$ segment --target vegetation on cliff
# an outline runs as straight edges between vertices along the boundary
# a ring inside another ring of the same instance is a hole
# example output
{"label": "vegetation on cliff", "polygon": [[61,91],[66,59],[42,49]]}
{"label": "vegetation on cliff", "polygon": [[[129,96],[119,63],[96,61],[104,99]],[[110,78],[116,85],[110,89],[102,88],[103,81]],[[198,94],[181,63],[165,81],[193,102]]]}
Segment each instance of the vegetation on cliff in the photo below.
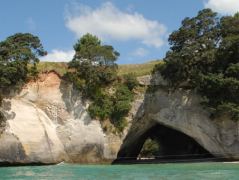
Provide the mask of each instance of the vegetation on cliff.
{"label": "vegetation on cliff", "polygon": [[[150,61],[145,63],[139,64],[118,64],[117,73],[118,76],[123,76],[129,74],[133,74],[137,77],[151,74],[151,72],[154,68],[155,65],[161,64],[164,62],[160,60],[153,60],[155,61]],[[68,70],[68,64],[65,62],[42,62],[42,61],[37,64],[37,69],[39,73],[44,73],[52,71],[54,71],[60,75],[60,76],[64,76],[64,75]]]}
{"label": "vegetation on cliff", "polygon": [[115,63],[119,55],[118,51],[115,51],[113,47],[109,45],[102,45],[101,41],[97,37],[90,34],[86,34],[74,45],[75,53],[73,60],[68,63],[69,71],[65,75],[66,79],[74,83],[75,87],[82,92],[83,98],[89,99],[93,102],[89,107],[89,111],[90,115],[94,118],[98,118],[102,121],[108,119],[115,127],[118,131],[122,131],[126,124],[125,117],[129,111],[131,107],[131,103],[133,99],[133,88],[138,85],[135,76],[129,74],[122,77],[117,77],[117,64]]}
{"label": "vegetation on cliff", "polygon": [[22,85],[26,81],[29,76],[35,77],[37,74],[37,70],[36,66],[39,61],[38,57],[46,54],[40,41],[38,37],[28,33],[22,34],[24,33],[18,33],[9,37],[5,40],[0,43],[0,103],[2,98],[1,97],[2,93],[1,92],[5,91],[10,87],[17,87]]}
{"label": "vegetation on cliff", "polygon": [[160,71],[164,78],[168,80],[174,89],[181,87],[192,89],[201,94],[204,98],[203,104],[210,108],[212,112],[212,116],[226,114],[230,115],[232,119],[239,120],[239,38],[239,14],[235,14],[234,16],[227,16],[219,18],[215,12],[213,12],[209,9],[200,10],[196,17],[184,19],[180,28],[172,33],[169,37],[169,42],[171,46],[164,59],[165,65],[156,67],[155,71]]}
{"label": "vegetation on cliff", "polygon": [[[123,74],[118,77],[118,66],[115,62],[120,54],[111,46],[107,45],[102,45],[101,41],[95,36],[88,34],[85,35],[74,45],[75,53],[73,60],[68,63],[39,63],[38,57],[46,54],[38,37],[28,33],[19,33],[9,37],[4,41],[0,42],[0,104],[2,101],[2,92],[10,88],[20,88],[28,79],[35,78],[39,72],[51,70],[55,70],[62,76],[74,84],[74,86],[82,93],[83,98],[90,99],[92,103],[89,108],[90,115],[101,120],[109,119],[111,123],[115,126],[118,131],[122,131],[126,124],[125,118],[131,107],[131,103],[133,99],[133,90],[136,85],[137,87],[137,80],[133,74]],[[3,114],[0,112],[0,118],[3,119]]]}
{"label": "vegetation on cliff", "polygon": [[144,144],[140,152],[139,156],[142,157],[148,157],[146,158],[150,157],[151,158],[156,157],[160,155],[160,146],[158,141],[157,143],[157,140],[149,138],[144,142]]}

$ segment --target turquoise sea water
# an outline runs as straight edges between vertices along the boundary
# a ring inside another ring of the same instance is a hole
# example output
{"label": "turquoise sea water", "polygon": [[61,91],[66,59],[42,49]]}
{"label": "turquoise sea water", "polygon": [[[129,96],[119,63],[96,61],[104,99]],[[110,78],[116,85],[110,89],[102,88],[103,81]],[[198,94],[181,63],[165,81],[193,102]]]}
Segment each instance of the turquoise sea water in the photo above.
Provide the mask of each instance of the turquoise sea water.
{"label": "turquoise sea water", "polygon": [[199,179],[206,180],[239,180],[239,164],[219,163],[181,163],[177,164],[161,164],[139,165],[78,165],[66,164],[50,166],[33,166],[11,167],[0,167],[0,179],[3,180],[28,180],[30,179],[39,180],[47,179],[60,180],[119,180],[177,180],[195,180]]}

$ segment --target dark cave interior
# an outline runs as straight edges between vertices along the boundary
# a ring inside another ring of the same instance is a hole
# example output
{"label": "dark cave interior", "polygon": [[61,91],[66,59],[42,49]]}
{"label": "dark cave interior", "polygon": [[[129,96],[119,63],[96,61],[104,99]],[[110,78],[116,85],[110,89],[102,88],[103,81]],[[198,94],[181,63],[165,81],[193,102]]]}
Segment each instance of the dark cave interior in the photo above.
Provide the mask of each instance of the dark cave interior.
{"label": "dark cave interior", "polygon": [[[144,158],[152,158],[152,156],[147,157],[145,154],[142,156],[142,149],[147,139],[150,139],[157,143],[158,150],[153,152],[153,158],[157,160],[178,160],[183,159],[185,160],[212,158],[213,156],[192,138],[187,135],[183,133],[163,125],[157,124],[151,128],[135,141],[131,145],[127,145],[119,151],[117,161],[132,160],[136,160],[142,157]],[[150,148],[147,149],[150,150]]]}

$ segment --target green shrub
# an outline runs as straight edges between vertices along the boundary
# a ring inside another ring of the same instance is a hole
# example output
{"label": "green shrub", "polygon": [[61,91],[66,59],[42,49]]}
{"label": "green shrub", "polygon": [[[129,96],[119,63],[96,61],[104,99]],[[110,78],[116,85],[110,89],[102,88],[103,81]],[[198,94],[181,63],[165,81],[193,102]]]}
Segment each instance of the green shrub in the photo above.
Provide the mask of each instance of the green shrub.
{"label": "green shrub", "polygon": [[237,104],[231,103],[223,103],[219,105],[218,105],[217,109],[217,113],[220,115],[225,113],[225,112],[233,118],[231,119],[237,121],[239,118],[239,106]]}
{"label": "green shrub", "polygon": [[125,117],[122,118],[117,120],[115,119],[111,119],[111,122],[114,126],[118,132],[123,132],[123,131],[128,124],[127,119],[126,121]]}
{"label": "green shrub", "polygon": [[141,150],[140,155],[142,157],[154,157],[159,155],[160,151],[160,146],[158,142],[157,141],[150,138],[146,140]]}
{"label": "green shrub", "polygon": [[135,75],[131,73],[127,74],[123,76],[124,80],[124,84],[127,86],[130,91],[131,91],[136,87],[137,87],[139,83],[138,82]]}
{"label": "green shrub", "polygon": [[111,98],[111,97],[106,94],[100,92],[95,95],[93,103],[90,105],[88,110],[92,118],[94,118],[99,117],[101,121],[107,118],[111,115],[113,107],[113,102]]}
{"label": "green shrub", "polygon": [[125,118],[125,117],[128,113],[131,107],[131,103],[133,99],[133,92],[129,90],[127,86],[123,84],[117,84],[116,90],[114,94],[104,93],[100,91],[94,95],[93,101],[88,110],[92,118],[97,118],[97,117],[101,120],[109,119],[110,121],[119,132],[122,132],[125,127],[127,126],[127,122]]}
{"label": "green shrub", "polygon": [[116,91],[114,97],[114,103],[113,110],[111,116],[111,121],[114,126],[120,131],[122,131],[127,124],[125,117],[128,113],[131,108],[131,103],[133,99],[133,94],[126,85],[122,84],[119,84],[116,89]]}
{"label": "green shrub", "polygon": [[78,90],[83,91],[83,88],[85,84],[85,81],[79,78],[78,78],[76,74],[71,72],[67,72],[63,75],[63,79],[69,82],[73,83],[75,89],[76,88]]}

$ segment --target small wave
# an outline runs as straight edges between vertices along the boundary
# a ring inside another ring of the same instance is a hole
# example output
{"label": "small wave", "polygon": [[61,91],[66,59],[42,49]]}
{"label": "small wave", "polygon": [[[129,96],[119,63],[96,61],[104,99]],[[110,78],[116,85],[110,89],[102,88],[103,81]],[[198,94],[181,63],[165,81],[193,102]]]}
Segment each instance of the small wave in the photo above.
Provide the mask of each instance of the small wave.
{"label": "small wave", "polygon": [[63,161],[57,164],[55,165],[64,165],[66,163]]}

